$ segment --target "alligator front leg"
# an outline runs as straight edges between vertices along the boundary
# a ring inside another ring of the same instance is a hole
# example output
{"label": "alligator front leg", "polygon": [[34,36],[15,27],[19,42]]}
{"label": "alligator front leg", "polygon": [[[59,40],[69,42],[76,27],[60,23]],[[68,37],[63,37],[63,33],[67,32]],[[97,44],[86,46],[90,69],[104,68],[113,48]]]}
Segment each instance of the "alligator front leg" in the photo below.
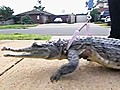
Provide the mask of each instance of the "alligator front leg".
{"label": "alligator front leg", "polygon": [[56,81],[57,82],[60,78],[61,76],[71,73],[77,68],[79,61],[79,56],[76,50],[69,50],[68,55],[68,57],[69,63],[66,64],[61,66],[60,69],[59,69],[52,75],[50,79],[52,83],[53,82]]}

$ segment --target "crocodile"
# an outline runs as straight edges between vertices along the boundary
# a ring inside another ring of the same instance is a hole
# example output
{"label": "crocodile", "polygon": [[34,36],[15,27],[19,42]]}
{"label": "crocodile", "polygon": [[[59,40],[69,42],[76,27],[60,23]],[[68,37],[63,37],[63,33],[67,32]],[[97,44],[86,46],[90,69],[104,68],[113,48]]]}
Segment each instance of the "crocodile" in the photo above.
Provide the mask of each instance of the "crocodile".
{"label": "crocodile", "polygon": [[74,40],[72,44],[68,50],[66,49],[68,44],[69,40],[63,40],[59,39],[58,41],[50,41],[45,43],[39,44],[38,44],[35,42],[29,47],[24,48],[20,49],[14,49],[6,47],[4,47],[0,50],[4,51],[6,50],[10,51],[19,52],[24,52],[21,54],[7,54],[3,56],[8,57],[15,57],[32,58],[41,58],[49,60],[53,60],[56,59],[60,60],[67,59],[68,61],[69,62],[65,64],[60,67],[56,72],[52,74],[50,78],[51,82],[55,82],[59,81],[61,77],[67,74],[71,73],[75,71],[79,63],[79,60],[82,58],[89,61],[93,61],[98,63],[108,68],[115,69],[120,69],[120,40],[118,39],[109,38],[93,37],[81,37],[83,38],[78,38]]}

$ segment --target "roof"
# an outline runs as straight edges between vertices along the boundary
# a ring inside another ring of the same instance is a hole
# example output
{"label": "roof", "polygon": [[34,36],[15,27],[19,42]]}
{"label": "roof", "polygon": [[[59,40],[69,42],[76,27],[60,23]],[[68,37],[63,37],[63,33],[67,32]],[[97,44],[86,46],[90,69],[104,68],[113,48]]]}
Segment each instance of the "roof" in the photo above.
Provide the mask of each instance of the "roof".
{"label": "roof", "polygon": [[51,13],[45,11],[37,10],[34,9],[34,10],[29,11],[18,14],[17,15],[17,16],[22,15],[27,15],[25,14],[30,15],[38,14],[49,15],[55,15]]}

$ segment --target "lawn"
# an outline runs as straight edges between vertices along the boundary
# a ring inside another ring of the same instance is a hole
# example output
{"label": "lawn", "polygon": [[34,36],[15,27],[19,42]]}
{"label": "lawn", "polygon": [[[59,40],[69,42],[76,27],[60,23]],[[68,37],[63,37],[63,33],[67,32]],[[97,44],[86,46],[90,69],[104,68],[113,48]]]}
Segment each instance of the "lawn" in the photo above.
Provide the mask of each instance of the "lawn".
{"label": "lawn", "polygon": [[0,40],[50,40],[51,38],[51,36],[49,35],[43,35],[29,34],[25,34],[16,33],[12,34],[0,34]]}
{"label": "lawn", "polygon": [[36,24],[24,24],[26,25],[19,24],[15,24],[13,25],[0,25],[0,29],[25,29],[30,27],[34,27],[38,25]]}
{"label": "lawn", "polygon": [[100,21],[99,21],[94,23],[97,24],[100,26],[102,26],[110,28],[111,26],[107,24],[109,23],[105,23]]}

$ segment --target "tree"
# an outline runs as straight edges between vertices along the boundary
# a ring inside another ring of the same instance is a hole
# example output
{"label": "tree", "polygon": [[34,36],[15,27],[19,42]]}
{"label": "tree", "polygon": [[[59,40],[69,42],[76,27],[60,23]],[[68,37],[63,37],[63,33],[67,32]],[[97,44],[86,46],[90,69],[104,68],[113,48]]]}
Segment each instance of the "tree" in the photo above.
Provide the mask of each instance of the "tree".
{"label": "tree", "polygon": [[93,9],[90,14],[91,14],[92,17],[91,22],[95,22],[98,21],[98,18],[100,14],[100,11],[99,13],[97,9]]}
{"label": "tree", "polygon": [[1,6],[0,9],[0,14],[1,16],[0,21],[4,21],[5,22],[12,17],[13,12],[14,13],[13,9],[9,8],[11,7]]}
{"label": "tree", "polygon": [[37,1],[39,5],[37,6],[32,7],[37,10],[38,10],[42,11],[46,8],[42,6],[41,1],[42,0],[39,0]]}
{"label": "tree", "polygon": [[120,39],[120,0],[108,0],[109,8],[111,20],[111,29],[109,38],[115,38]]}

